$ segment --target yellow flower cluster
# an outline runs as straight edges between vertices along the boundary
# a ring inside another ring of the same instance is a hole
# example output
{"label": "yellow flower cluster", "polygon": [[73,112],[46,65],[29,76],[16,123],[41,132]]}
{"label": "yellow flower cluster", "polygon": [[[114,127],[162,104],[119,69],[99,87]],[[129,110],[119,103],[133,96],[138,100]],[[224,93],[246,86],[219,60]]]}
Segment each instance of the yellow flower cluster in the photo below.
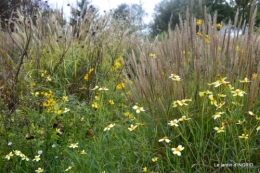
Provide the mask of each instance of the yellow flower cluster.
{"label": "yellow flower cluster", "polygon": [[45,79],[47,82],[52,80],[50,76],[46,76],[47,71],[45,69],[45,71],[41,73],[41,77],[45,78]]}
{"label": "yellow flower cluster", "polygon": [[196,25],[201,25],[203,21],[204,20],[199,19],[196,21]]}
{"label": "yellow flower cluster", "polygon": [[91,107],[92,105],[92,108],[96,109],[100,107],[99,106],[97,102],[93,102],[95,103],[92,103]]}
{"label": "yellow flower cluster", "polygon": [[[60,109],[55,108],[55,106],[58,102],[58,100],[55,100],[54,97],[54,93],[50,90],[46,92],[44,92],[44,91],[39,94],[43,95],[45,101],[44,101],[42,105],[43,107],[47,108],[47,113],[52,112],[53,112],[59,115],[59,114],[68,112],[69,111],[71,110],[67,108],[64,108],[64,111]],[[60,104],[63,104],[64,103],[68,101],[68,96],[63,96],[62,99],[62,103],[60,101]]]}
{"label": "yellow flower cluster", "polygon": [[125,88],[125,84],[123,83],[121,83],[116,86],[116,90],[123,90],[121,89]]}
{"label": "yellow flower cluster", "polygon": [[84,79],[84,80],[88,81],[89,80],[89,76],[94,70],[94,68],[92,68],[88,71],[89,72],[85,74]]}
{"label": "yellow flower cluster", "polygon": [[222,24],[220,23],[218,23],[214,26],[213,24],[212,28],[221,28],[222,26]]}
{"label": "yellow flower cluster", "polygon": [[30,84],[30,88],[32,88],[36,86],[36,83],[35,82],[31,82]]}
{"label": "yellow flower cluster", "polygon": [[129,112],[125,112],[124,115],[130,119],[133,120],[137,119]]}
{"label": "yellow flower cluster", "polygon": [[15,155],[14,154],[17,156],[21,157],[22,161],[23,160],[29,161],[30,159],[20,151],[18,150],[14,150],[12,153],[12,151],[5,156],[5,159],[10,160],[11,157]]}
{"label": "yellow flower cluster", "polygon": [[151,53],[148,55],[152,58],[156,58],[156,54],[152,53]]}
{"label": "yellow flower cluster", "polygon": [[110,70],[113,71],[115,71],[121,68],[122,66],[122,62],[121,58],[117,58],[115,61],[114,65],[112,66]]}
{"label": "yellow flower cluster", "polygon": [[205,34],[207,35],[203,35],[203,33],[199,32],[197,32],[197,35],[201,37],[204,37],[204,41],[209,44],[210,43],[210,39],[209,35]]}
{"label": "yellow flower cluster", "polygon": [[53,97],[53,93],[50,89],[48,92],[41,92],[41,94],[45,97],[46,101],[43,102],[43,107],[47,107],[47,109],[48,107],[47,112],[53,111],[51,110],[54,110],[54,106],[56,102]]}
{"label": "yellow flower cluster", "polygon": [[173,107],[183,106],[187,106],[188,105],[187,102],[191,102],[193,100],[189,99],[184,99],[182,100],[178,100],[173,102]]}

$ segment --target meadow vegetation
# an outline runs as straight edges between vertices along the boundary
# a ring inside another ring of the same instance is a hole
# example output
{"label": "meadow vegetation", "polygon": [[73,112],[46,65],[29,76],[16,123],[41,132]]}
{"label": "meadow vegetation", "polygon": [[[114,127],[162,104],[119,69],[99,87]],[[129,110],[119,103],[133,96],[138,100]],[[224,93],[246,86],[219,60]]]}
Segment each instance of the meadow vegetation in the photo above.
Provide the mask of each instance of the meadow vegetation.
{"label": "meadow vegetation", "polygon": [[1,42],[0,47],[0,137],[0,172],[26,173],[41,172],[56,173],[60,172],[89,173],[111,173],[150,172],[165,173],[226,172],[247,173],[256,172],[260,167],[260,133],[260,122],[259,91],[260,85],[259,32],[254,26],[256,7],[252,5],[250,21],[242,21],[237,16],[227,24],[216,22],[217,15],[211,16],[205,13],[203,20],[195,18],[187,12],[185,21],[180,17],[180,23],[173,31],[169,30],[165,36],[151,40],[132,32],[122,20],[112,18],[112,12],[107,12],[100,16],[90,11],[80,17],[73,26],[61,24],[62,18],[60,12],[45,14],[39,11],[33,16],[27,16],[18,10],[19,18],[9,21],[8,28],[0,33]]}

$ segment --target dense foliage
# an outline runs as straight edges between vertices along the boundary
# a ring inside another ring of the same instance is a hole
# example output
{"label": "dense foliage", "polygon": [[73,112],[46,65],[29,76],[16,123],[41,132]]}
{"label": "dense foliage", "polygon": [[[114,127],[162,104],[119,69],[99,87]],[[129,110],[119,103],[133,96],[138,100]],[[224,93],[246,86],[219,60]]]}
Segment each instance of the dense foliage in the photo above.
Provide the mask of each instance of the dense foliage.
{"label": "dense foliage", "polygon": [[[216,12],[218,14],[216,19],[218,23],[222,22],[227,23],[234,18],[237,11],[239,11],[239,16],[242,20],[249,21],[250,15],[250,10],[253,3],[259,4],[259,0],[253,1],[255,0],[199,0],[164,0],[159,3],[155,6],[154,20],[151,24],[151,32],[153,36],[155,36],[164,31],[168,31],[168,24],[171,20],[171,28],[173,29],[176,25],[180,23],[179,14],[184,18],[188,20],[186,14],[186,9],[196,17],[202,19],[204,18],[204,11],[205,11],[213,16]],[[255,21],[256,26],[260,25],[259,14]]]}
{"label": "dense foliage", "polygon": [[217,23],[217,15],[204,14],[202,18],[197,18],[190,13],[186,14],[187,21],[180,18],[180,24],[173,30],[169,29],[167,36],[159,40],[157,36],[153,41],[143,38],[126,26],[125,22],[114,18],[112,12],[106,12],[102,17],[89,10],[79,16],[75,25],[63,25],[62,13],[57,10],[47,13],[39,10],[34,16],[28,15],[22,10],[17,10],[17,16],[8,31],[3,30],[0,34],[0,120],[0,172],[27,173],[55,172],[96,173],[108,173],[157,172],[164,173],[225,172],[248,173],[259,171],[260,115],[260,66],[259,53],[260,44],[259,33],[253,29],[256,16],[256,6],[251,7],[249,24],[239,20],[239,13],[235,14],[234,22],[223,27],[223,23]]}

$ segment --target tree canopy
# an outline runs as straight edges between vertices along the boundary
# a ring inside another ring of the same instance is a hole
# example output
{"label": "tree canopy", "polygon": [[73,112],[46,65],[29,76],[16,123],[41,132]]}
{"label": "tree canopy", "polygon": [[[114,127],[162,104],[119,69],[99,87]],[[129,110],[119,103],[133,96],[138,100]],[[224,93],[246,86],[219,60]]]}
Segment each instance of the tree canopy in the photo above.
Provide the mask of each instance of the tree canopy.
{"label": "tree canopy", "polygon": [[8,21],[11,16],[16,14],[12,12],[16,11],[14,10],[21,8],[19,7],[23,7],[23,10],[26,15],[33,15],[34,13],[35,12],[40,9],[46,10],[49,8],[48,1],[30,0],[1,0],[0,3],[0,8],[1,24],[4,28],[6,22]]}
{"label": "tree canopy", "polygon": [[[233,20],[238,9],[239,15],[243,20],[249,20],[250,10],[251,7],[254,2],[258,5],[260,2],[260,0],[163,0],[157,4],[154,10],[154,21],[150,25],[151,33],[153,37],[164,31],[168,31],[168,25],[172,15],[171,27],[174,28],[179,22],[179,14],[185,19],[185,13],[187,9],[197,18],[202,18],[204,11],[204,6],[209,14],[213,14],[217,12],[217,23],[224,22],[228,22],[229,20]],[[258,26],[260,23],[260,15],[257,15],[255,24]],[[257,13],[260,14],[260,12]]]}
{"label": "tree canopy", "polygon": [[136,31],[136,30],[140,30],[144,29],[145,26],[143,20],[146,15],[145,11],[143,8],[142,4],[131,4],[131,5],[124,3],[123,3],[119,5],[118,6],[114,11],[113,18],[119,20],[123,20],[128,24],[130,28]]}

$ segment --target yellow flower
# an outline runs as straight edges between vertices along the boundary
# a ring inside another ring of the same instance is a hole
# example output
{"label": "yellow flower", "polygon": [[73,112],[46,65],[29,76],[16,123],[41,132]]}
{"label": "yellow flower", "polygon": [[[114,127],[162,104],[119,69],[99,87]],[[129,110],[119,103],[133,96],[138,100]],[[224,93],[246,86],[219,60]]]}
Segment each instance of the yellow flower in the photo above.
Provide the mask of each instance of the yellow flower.
{"label": "yellow flower", "polygon": [[46,81],[51,81],[52,80],[50,76],[47,76],[46,79]]}
{"label": "yellow flower", "polygon": [[226,78],[221,78],[218,80],[212,83],[208,84],[209,85],[214,85],[214,87],[217,87],[223,84],[229,84],[229,82],[224,80],[228,77],[224,77]]}
{"label": "yellow flower", "polygon": [[120,90],[124,88],[125,88],[125,84],[123,83],[121,83],[116,86],[116,90]]}
{"label": "yellow flower", "polygon": [[238,123],[235,124],[243,124],[245,122],[245,118],[244,120],[238,120]]}
{"label": "yellow flower", "polygon": [[156,58],[156,54],[151,53],[148,55],[152,58]]}
{"label": "yellow flower", "polygon": [[210,43],[210,39],[209,38],[205,38],[204,40],[208,45]]}
{"label": "yellow flower", "polygon": [[99,86],[96,86],[92,89],[90,90],[95,90],[99,88]]}
{"label": "yellow flower", "polygon": [[94,71],[94,68],[91,68],[88,73],[90,74],[91,73]]}
{"label": "yellow flower", "polygon": [[40,161],[40,155],[39,155],[35,156],[36,157],[32,160],[37,162]]}
{"label": "yellow flower", "polygon": [[252,79],[256,79],[257,77],[257,73],[253,73],[252,75]]}
{"label": "yellow flower", "polygon": [[157,140],[160,142],[166,141],[164,142],[169,143],[171,142],[171,139],[170,141],[166,135],[165,137],[162,137],[164,138]]}
{"label": "yellow flower", "polygon": [[239,89],[234,90],[236,91],[232,91],[230,92],[234,95],[232,96],[238,96],[243,97],[244,95],[245,93],[246,95],[246,92]]}
{"label": "yellow flower", "polygon": [[109,100],[109,102],[112,106],[114,103],[114,101],[113,100]]}
{"label": "yellow flower", "polygon": [[246,76],[243,80],[238,80],[242,83],[249,83],[250,82]]}
{"label": "yellow flower", "polygon": [[222,94],[218,94],[219,97],[226,97],[226,95]]}
{"label": "yellow flower", "polygon": [[8,160],[10,160],[10,159],[13,155],[13,153],[11,152],[4,157]]}
{"label": "yellow flower", "polygon": [[132,123],[131,126],[127,129],[130,131],[132,131],[136,129],[137,125],[134,126]]}
{"label": "yellow flower", "polygon": [[257,132],[260,130],[260,126],[259,126],[256,128]]}
{"label": "yellow flower", "polygon": [[117,60],[116,58],[115,65],[110,68],[111,71],[115,71],[121,67],[122,65],[122,64],[121,60],[122,62],[121,58],[118,58]]}
{"label": "yellow flower", "polygon": [[70,111],[70,109],[66,108],[65,107],[63,113],[66,113]]}
{"label": "yellow flower", "polygon": [[56,128],[56,133],[57,133],[61,135],[62,133],[61,129],[60,128]]}
{"label": "yellow flower", "polygon": [[88,81],[89,77],[89,74],[85,74],[84,79],[84,80]]}
{"label": "yellow flower", "polygon": [[73,168],[74,167],[70,166],[64,171],[66,172]]}
{"label": "yellow flower", "polygon": [[43,169],[39,168],[36,170],[35,171],[35,172],[40,173],[44,171]]}
{"label": "yellow flower", "polygon": [[34,95],[36,97],[38,97],[39,93],[40,92],[35,92]]}
{"label": "yellow flower", "polygon": [[222,26],[222,24],[221,23],[217,23],[216,26],[216,28],[221,28]]}
{"label": "yellow flower", "polygon": [[31,89],[32,88],[37,85],[36,84],[35,82],[31,82],[30,85]]}
{"label": "yellow flower", "polygon": [[239,136],[239,138],[244,139],[248,139],[248,134],[241,134],[243,135]]}
{"label": "yellow flower", "polygon": [[109,90],[109,89],[103,86],[101,87],[97,90],[104,91]]}
{"label": "yellow flower", "polygon": [[99,105],[95,102],[91,105],[93,109],[94,107],[95,109],[99,108]]}
{"label": "yellow flower", "polygon": [[212,92],[208,90],[206,91],[199,92],[199,96],[202,97],[206,95],[212,95]]}
{"label": "yellow flower", "polygon": [[115,62],[115,65],[116,69],[120,68],[122,65],[121,60],[122,62],[121,58],[117,58]]}
{"label": "yellow flower", "polygon": [[22,157],[22,161],[23,160],[29,161],[30,159],[29,160],[28,156],[24,155],[20,156]]}
{"label": "yellow flower", "polygon": [[191,119],[192,118],[187,118],[186,116],[182,116],[178,121],[186,121]]}
{"label": "yellow flower", "polygon": [[223,102],[217,103],[219,104],[216,103],[214,104],[217,108],[218,109],[222,107],[225,103],[226,102],[221,101]]}
{"label": "yellow flower", "polygon": [[172,148],[171,150],[173,151],[173,154],[178,154],[176,155],[181,156],[181,151],[184,150],[184,146],[183,148],[182,145],[180,145],[176,148]]}
{"label": "yellow flower", "polygon": [[15,150],[14,153],[16,156],[20,156],[20,158],[23,153],[21,151],[17,150]]}
{"label": "yellow flower", "polygon": [[82,155],[85,155],[86,154],[85,150],[83,150],[79,153]]}
{"label": "yellow flower", "polygon": [[177,127],[178,126],[178,122],[180,122],[176,119],[172,120],[167,124],[171,126],[176,126]]}
{"label": "yellow flower", "polygon": [[196,25],[201,25],[203,21],[200,19],[199,19],[196,21]]}
{"label": "yellow flower", "polygon": [[173,107],[183,106],[187,106],[188,104],[185,102],[189,102],[192,100],[190,99],[184,99],[182,100],[178,100],[173,102]]}
{"label": "yellow flower", "polygon": [[154,157],[153,159],[152,157],[152,162],[157,162],[158,161],[158,157]]}
{"label": "yellow flower", "polygon": [[41,72],[41,77],[44,77],[46,73],[46,69],[42,74]]}
{"label": "yellow flower", "polygon": [[248,111],[248,114],[252,116],[256,116],[255,115],[252,111]]}
{"label": "yellow flower", "polygon": [[144,167],[143,170],[143,172],[147,172],[147,167]]}
{"label": "yellow flower", "polygon": [[104,131],[107,131],[110,130],[113,126],[114,128],[115,124],[111,124],[107,126],[104,128]]}
{"label": "yellow flower", "polygon": [[227,84],[226,86],[231,90],[235,89],[234,88],[234,86],[233,88],[231,84]]}
{"label": "yellow flower", "polygon": [[134,108],[133,109],[137,110],[136,111],[136,113],[140,113],[140,111],[146,111],[142,108],[144,107],[140,107],[136,105],[132,107]]}
{"label": "yellow flower", "polygon": [[197,35],[201,37],[204,35],[200,32],[197,32]]}
{"label": "yellow flower", "polygon": [[225,113],[223,112],[215,112],[215,113],[212,117],[215,119],[220,118],[222,113],[223,114]]}
{"label": "yellow flower", "polygon": [[219,51],[221,51],[222,49],[219,45],[217,49]]}
{"label": "yellow flower", "polygon": [[71,148],[78,148],[78,143],[73,143],[68,147]]}
{"label": "yellow flower", "polygon": [[130,119],[134,120],[135,118],[131,113],[127,112],[126,111],[125,116],[130,118]]}
{"label": "yellow flower", "polygon": [[68,96],[63,96],[62,98],[63,102],[67,102],[68,100]]}
{"label": "yellow flower", "polygon": [[175,74],[172,74],[168,77],[175,81],[180,81],[181,80],[180,76],[179,76]]}
{"label": "yellow flower", "polygon": [[59,115],[62,113],[62,110],[56,110],[55,113]]}
{"label": "yellow flower", "polygon": [[216,127],[213,129],[217,131],[217,133],[225,132],[224,129],[226,127],[223,126],[221,127]]}
{"label": "yellow flower", "polygon": [[141,122],[139,123],[135,123],[139,126],[145,126],[145,123]]}
{"label": "yellow flower", "polygon": [[212,106],[213,104],[216,105],[217,103],[218,102],[214,99],[213,95],[209,95],[208,98],[210,99],[211,103]]}

